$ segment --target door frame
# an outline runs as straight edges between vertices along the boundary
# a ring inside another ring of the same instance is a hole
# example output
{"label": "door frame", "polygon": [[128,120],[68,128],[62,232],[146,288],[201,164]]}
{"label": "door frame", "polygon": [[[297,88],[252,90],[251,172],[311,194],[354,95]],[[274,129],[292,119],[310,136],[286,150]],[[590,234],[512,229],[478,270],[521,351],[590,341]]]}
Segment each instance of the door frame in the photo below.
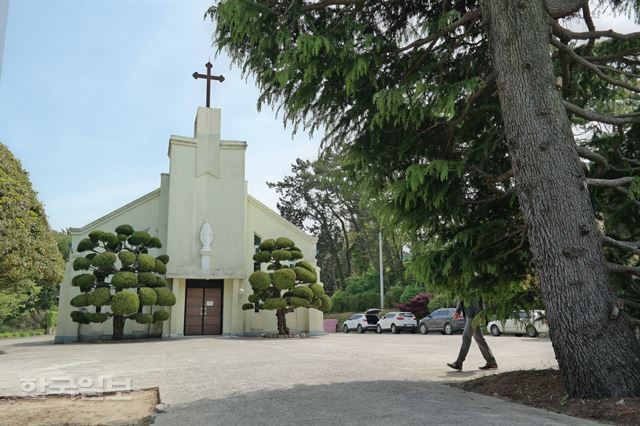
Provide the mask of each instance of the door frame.
{"label": "door frame", "polygon": [[224,324],[223,322],[224,300],[224,280],[222,279],[213,280],[193,279],[186,279],[185,286],[184,316],[183,319],[183,335],[186,336],[186,323],[187,303],[187,299],[186,295],[189,288],[221,288],[221,298],[220,321],[220,335],[223,335],[223,328]]}

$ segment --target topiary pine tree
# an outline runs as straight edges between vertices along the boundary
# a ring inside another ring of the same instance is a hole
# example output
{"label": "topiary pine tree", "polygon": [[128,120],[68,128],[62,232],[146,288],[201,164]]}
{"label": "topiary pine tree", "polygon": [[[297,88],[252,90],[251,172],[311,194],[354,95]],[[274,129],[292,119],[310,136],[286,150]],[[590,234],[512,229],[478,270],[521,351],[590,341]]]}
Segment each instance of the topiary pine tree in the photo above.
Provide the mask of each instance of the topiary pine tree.
{"label": "topiary pine tree", "polygon": [[310,262],[302,260],[304,256],[302,252],[290,239],[283,237],[275,239],[267,239],[260,244],[259,251],[254,254],[253,260],[261,264],[266,262],[268,271],[256,271],[250,275],[249,281],[254,293],[249,296],[249,302],[242,306],[243,310],[259,309],[270,310],[276,310],[278,333],[282,335],[289,334],[290,330],[286,325],[286,314],[300,307],[317,309],[323,312],[330,310],[331,306],[331,300],[324,292],[323,286],[319,284],[316,269]]}
{"label": "topiary pine tree", "polygon": [[[147,324],[164,321],[170,316],[164,309],[153,311],[153,306],[173,306],[176,301],[175,295],[166,287],[167,283],[163,277],[169,259],[168,255],[153,256],[148,253],[150,249],[158,249],[162,247],[161,241],[145,231],[135,231],[131,225],[119,225],[113,233],[96,230],[89,233],[88,238],[82,239],[76,248],[79,253],[89,252],[85,256],[76,258],[73,263],[73,270],[78,271],[88,271],[72,277],[72,285],[80,287],[81,293],[70,301],[72,306],[80,308],[94,306],[96,312],[72,311],[71,316],[74,321],[82,324],[95,323],[102,323],[113,317],[113,340],[121,340],[124,336],[124,326],[127,319],[132,319],[142,324]],[[111,312],[102,312],[103,307],[109,307]],[[145,313],[145,306],[149,307]]]}

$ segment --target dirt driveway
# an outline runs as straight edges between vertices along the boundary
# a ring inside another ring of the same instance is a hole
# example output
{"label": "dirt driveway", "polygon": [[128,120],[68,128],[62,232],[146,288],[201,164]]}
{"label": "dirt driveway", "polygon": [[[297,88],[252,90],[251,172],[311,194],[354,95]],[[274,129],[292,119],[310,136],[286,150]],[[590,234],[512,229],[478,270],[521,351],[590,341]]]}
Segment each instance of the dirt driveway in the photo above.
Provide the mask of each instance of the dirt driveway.
{"label": "dirt driveway", "polygon": [[[192,423],[260,424],[275,421],[285,424],[301,422],[299,407],[289,410],[287,400],[293,392],[330,418],[304,415],[306,423],[319,424],[347,422],[357,424],[381,424],[402,415],[408,424],[424,422],[426,413],[437,418],[433,409],[437,406],[450,424],[467,424],[481,413],[491,416],[493,424],[570,424],[571,418],[511,404],[492,398],[469,394],[438,383],[465,380],[485,374],[476,368],[484,363],[476,346],[472,347],[463,372],[450,371],[444,364],[455,359],[460,342],[460,335],[364,334],[338,334],[306,339],[272,339],[225,337],[200,337],[118,344],[77,344],[55,345],[46,336],[0,342],[0,395],[20,395],[26,377],[47,381],[63,378],[99,382],[99,376],[120,384],[129,383],[132,388],[160,387],[160,398],[170,406],[169,412],[158,417],[156,422],[169,424],[193,415]],[[554,367],[556,363],[549,339],[506,336],[495,337],[487,336],[502,371]],[[421,401],[427,403],[431,397],[433,407],[416,410]],[[528,415],[541,416],[534,421]]]}

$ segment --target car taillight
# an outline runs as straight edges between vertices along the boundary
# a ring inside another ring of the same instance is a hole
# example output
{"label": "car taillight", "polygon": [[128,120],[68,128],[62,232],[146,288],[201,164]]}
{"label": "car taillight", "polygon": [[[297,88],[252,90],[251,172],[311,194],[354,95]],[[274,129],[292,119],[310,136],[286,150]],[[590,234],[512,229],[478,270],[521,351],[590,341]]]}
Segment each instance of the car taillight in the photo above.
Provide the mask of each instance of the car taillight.
{"label": "car taillight", "polygon": [[397,317],[398,320],[403,320],[406,318],[402,317]]}

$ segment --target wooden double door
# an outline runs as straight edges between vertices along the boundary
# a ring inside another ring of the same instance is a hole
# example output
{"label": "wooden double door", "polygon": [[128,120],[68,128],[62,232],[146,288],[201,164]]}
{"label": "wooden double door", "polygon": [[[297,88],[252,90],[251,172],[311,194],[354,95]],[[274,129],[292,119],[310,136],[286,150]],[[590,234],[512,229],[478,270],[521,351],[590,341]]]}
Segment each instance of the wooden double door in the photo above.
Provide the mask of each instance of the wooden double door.
{"label": "wooden double door", "polygon": [[223,293],[223,280],[187,280],[186,285],[185,316],[184,335],[218,335],[222,334],[222,315]]}

